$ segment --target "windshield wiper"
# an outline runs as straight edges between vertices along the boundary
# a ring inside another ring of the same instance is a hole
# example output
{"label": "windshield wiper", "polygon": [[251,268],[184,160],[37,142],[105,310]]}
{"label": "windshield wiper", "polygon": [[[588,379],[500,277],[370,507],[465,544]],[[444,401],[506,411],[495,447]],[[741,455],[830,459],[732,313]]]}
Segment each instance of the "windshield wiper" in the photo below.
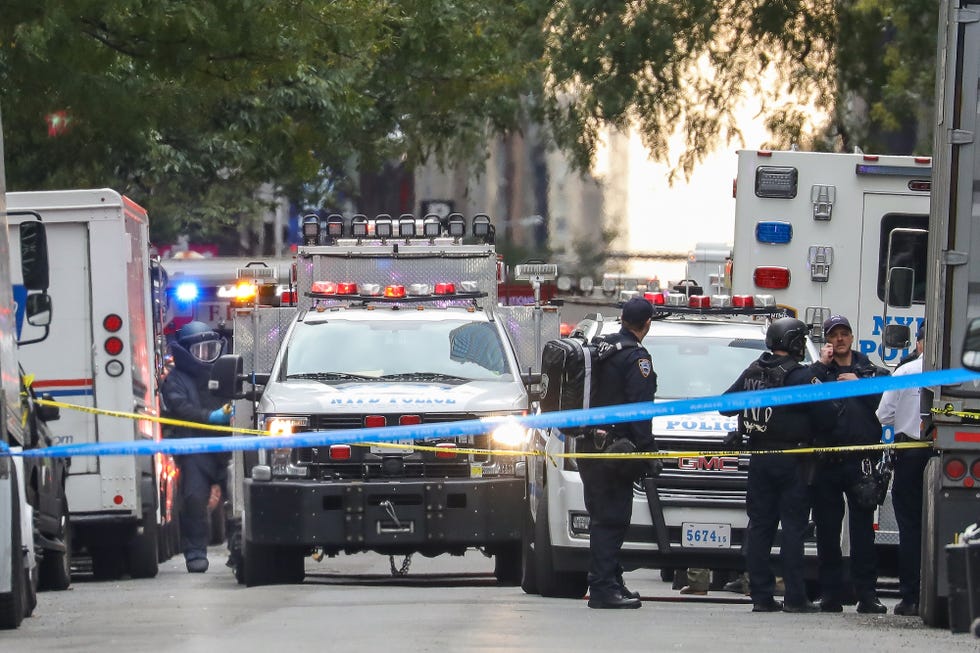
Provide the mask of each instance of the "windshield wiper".
{"label": "windshield wiper", "polygon": [[288,379],[306,379],[326,381],[331,380],[375,380],[376,377],[339,372],[314,372],[310,373],[290,374],[285,377]]}
{"label": "windshield wiper", "polygon": [[404,373],[383,375],[378,379],[389,381],[395,380],[414,381],[432,381],[465,382],[471,381],[471,379],[443,373],[433,372],[412,372]]}

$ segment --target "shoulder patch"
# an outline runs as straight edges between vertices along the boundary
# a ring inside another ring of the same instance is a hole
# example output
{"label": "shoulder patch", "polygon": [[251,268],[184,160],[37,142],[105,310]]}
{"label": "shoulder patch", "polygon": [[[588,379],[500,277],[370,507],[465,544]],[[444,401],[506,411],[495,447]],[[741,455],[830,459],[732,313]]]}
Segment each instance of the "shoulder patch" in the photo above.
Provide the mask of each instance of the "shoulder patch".
{"label": "shoulder patch", "polygon": [[638,360],[638,366],[641,373],[643,377],[648,377],[653,370],[652,362],[650,359],[642,358]]}

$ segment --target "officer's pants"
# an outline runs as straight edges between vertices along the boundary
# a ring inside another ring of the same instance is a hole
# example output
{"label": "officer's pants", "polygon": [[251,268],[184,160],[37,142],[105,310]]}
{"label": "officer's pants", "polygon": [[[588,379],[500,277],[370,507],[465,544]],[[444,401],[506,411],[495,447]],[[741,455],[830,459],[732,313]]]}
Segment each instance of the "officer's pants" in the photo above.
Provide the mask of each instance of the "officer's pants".
{"label": "officer's pants", "polygon": [[227,496],[227,454],[218,454],[210,453],[180,456],[177,461],[180,472],[180,489],[181,503],[179,515],[181,534],[181,546],[186,560],[206,558],[210,535],[210,524],[207,507],[212,485],[219,485],[223,498]]}
{"label": "officer's pants", "polygon": [[851,489],[862,476],[862,457],[852,455],[824,460],[819,463],[813,486],[813,506],[818,548],[818,570],[823,600],[832,602],[846,599],[843,561],[840,541],[842,530],[846,495],[848,517],[851,579],[858,600],[876,597],[877,565],[874,544],[874,510],[863,509],[857,505]]}
{"label": "officer's pants", "polygon": [[771,564],[771,552],[778,527],[781,523],[780,555],[785,586],[785,603],[792,605],[801,605],[807,600],[804,577],[804,554],[803,541],[809,515],[808,493],[803,466],[799,456],[776,454],[753,454],[749,469],[746,501],[749,523],[746,544],[746,559],[752,600],[757,603],[772,600],[775,588],[775,577]]}
{"label": "officer's pants", "polygon": [[927,462],[934,454],[933,449],[906,449],[896,451],[892,492],[892,502],[899,531],[898,562],[899,580],[899,588],[902,600],[910,604],[919,603],[923,484],[923,477]]}
{"label": "officer's pants", "polygon": [[588,576],[591,596],[609,595],[620,591],[622,579],[622,568],[619,562],[619,555],[631,520],[633,492],[633,480],[608,462],[584,459],[578,462],[583,485],[585,505],[590,517],[590,567]]}

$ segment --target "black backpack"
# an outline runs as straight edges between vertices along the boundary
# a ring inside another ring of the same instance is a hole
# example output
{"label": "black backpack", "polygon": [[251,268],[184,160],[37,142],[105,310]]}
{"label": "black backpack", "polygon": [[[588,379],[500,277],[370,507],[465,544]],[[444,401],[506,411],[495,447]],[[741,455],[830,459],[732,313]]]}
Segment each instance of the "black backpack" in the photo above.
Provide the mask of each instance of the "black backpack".
{"label": "black backpack", "polygon": [[[592,408],[597,395],[597,382],[599,369],[603,362],[625,347],[640,346],[639,343],[610,343],[599,337],[589,342],[579,337],[572,336],[564,338],[551,340],[545,343],[542,353],[542,379],[543,391],[540,403],[542,412]],[[584,433],[585,427],[562,428],[564,433],[574,435]]]}

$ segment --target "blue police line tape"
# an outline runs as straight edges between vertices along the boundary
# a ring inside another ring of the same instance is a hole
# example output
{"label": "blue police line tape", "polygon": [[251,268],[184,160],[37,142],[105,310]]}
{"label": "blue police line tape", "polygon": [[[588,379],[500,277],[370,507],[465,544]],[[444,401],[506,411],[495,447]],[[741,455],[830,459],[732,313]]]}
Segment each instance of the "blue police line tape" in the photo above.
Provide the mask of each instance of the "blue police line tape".
{"label": "blue police line tape", "polygon": [[177,455],[298,447],[328,446],[332,444],[405,441],[409,439],[420,440],[436,437],[453,437],[488,432],[488,426],[512,420],[527,428],[560,428],[637,421],[663,416],[714,411],[735,411],[743,409],[840,399],[908,388],[959,384],[967,382],[980,383],[980,374],[963,369],[931,371],[912,375],[879,377],[847,382],[820,383],[657,403],[646,402],[530,415],[517,418],[506,417],[417,425],[306,432],[285,436],[228,436],[118,442],[66,444],[14,452],[0,441],[0,455],[18,455],[24,457],[49,457],[170,454]]}

